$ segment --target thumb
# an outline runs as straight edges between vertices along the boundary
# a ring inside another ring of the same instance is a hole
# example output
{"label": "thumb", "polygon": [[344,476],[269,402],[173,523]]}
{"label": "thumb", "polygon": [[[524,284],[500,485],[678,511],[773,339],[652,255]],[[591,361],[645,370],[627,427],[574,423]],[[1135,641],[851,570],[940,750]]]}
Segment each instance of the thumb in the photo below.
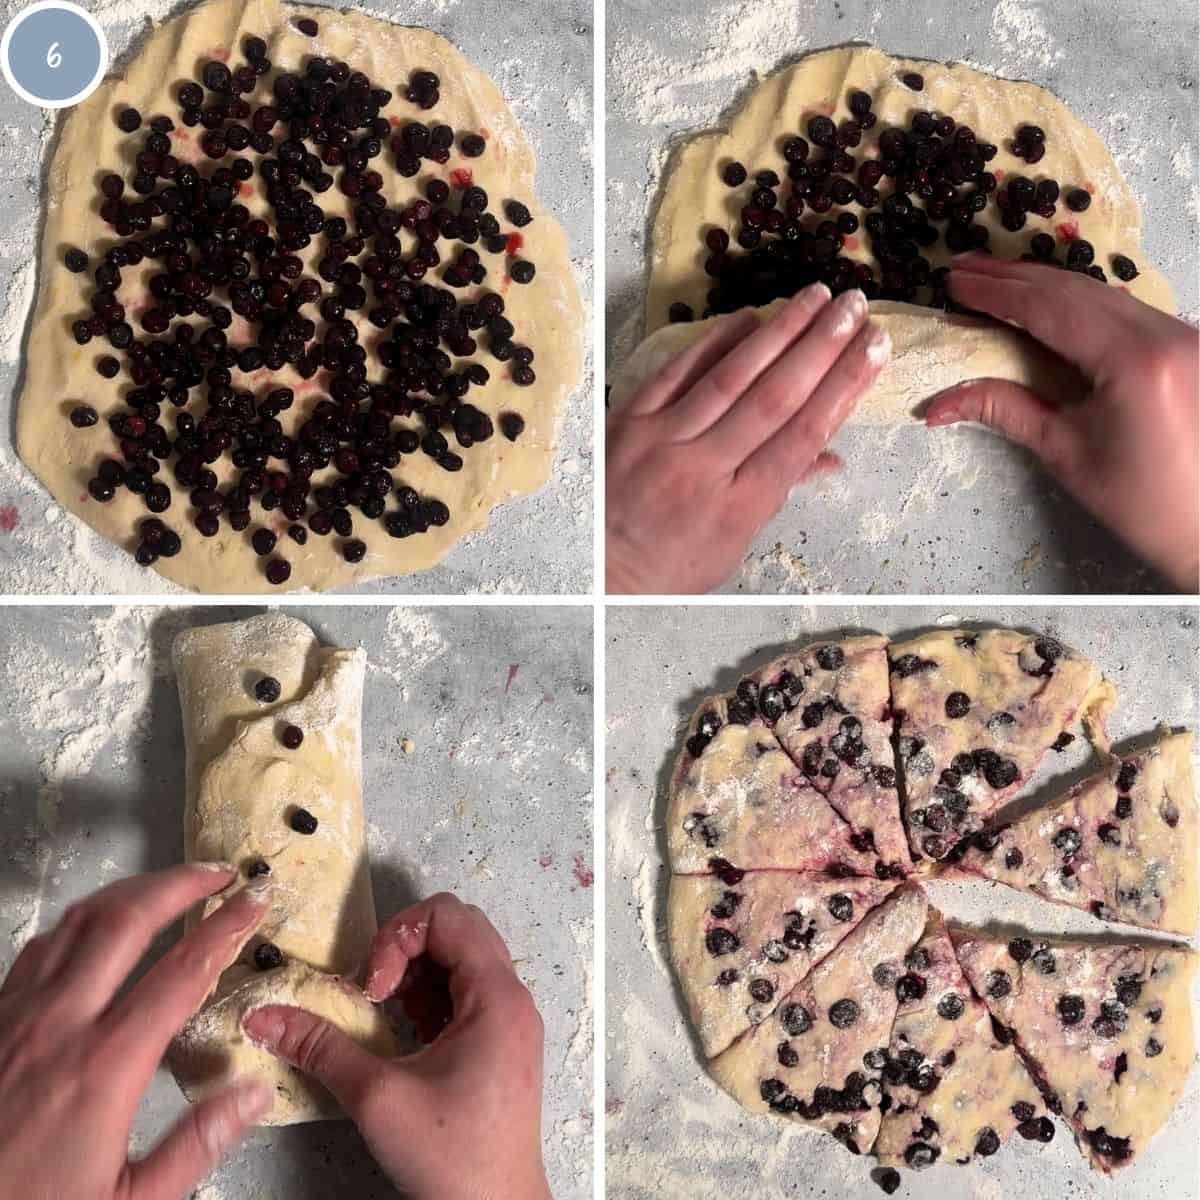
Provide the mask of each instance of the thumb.
{"label": "thumb", "polygon": [[932,428],[968,421],[981,424],[1031,451],[1048,466],[1060,474],[1075,455],[1075,433],[1064,413],[1047,404],[1030,390],[1018,384],[999,379],[979,379],[965,382],[940,393],[930,401],[925,413],[926,426]]}
{"label": "thumb", "polygon": [[146,1158],[126,1166],[126,1190],[118,1193],[132,1200],[156,1200],[163,1196],[185,1196],[220,1160],[258,1118],[270,1108],[275,1094],[270,1086],[260,1081],[239,1084],[190,1108]]}
{"label": "thumb", "polygon": [[355,1117],[368,1087],[378,1081],[383,1061],[360,1045],[328,1021],[303,1009],[279,1005],[269,1005],[252,1010],[243,1018],[242,1027],[251,1040],[312,1077],[327,1088],[350,1117]]}

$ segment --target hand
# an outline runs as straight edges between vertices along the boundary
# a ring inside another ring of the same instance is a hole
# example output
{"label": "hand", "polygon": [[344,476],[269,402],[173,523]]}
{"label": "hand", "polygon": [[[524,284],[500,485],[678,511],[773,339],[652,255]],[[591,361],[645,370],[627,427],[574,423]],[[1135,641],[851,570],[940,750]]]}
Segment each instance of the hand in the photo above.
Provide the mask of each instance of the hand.
{"label": "hand", "polygon": [[[361,1131],[373,1155],[396,1186],[415,1200],[550,1200],[541,1157],[542,1023],[530,994],[517,977],[507,946],[481,911],[443,893],[413,906],[392,918],[375,938],[368,966],[366,993],[377,1003],[398,991],[423,1036],[435,1039],[415,1054],[390,1060],[377,1058],[324,1020],[298,1008],[266,1005],[248,1014],[242,1024],[248,1036],[327,1086]],[[428,958],[446,970],[450,1012],[435,989],[412,982]]]}
{"label": "hand", "polygon": [[984,379],[958,385],[933,399],[926,413],[927,426],[942,426],[965,420],[983,423],[1033,451],[1052,475],[1097,517],[1185,592],[1200,588],[1200,479],[1198,475],[1198,347],[1196,330],[1114,288],[1078,274],[1031,263],[1000,261],[980,253],[956,257],[949,279],[952,298],[1022,328],[1079,369],[1091,387],[1078,401],[1053,404],[1014,383]]}
{"label": "hand", "polygon": [[609,418],[607,434],[606,537],[607,589],[610,593],[702,593],[730,577],[759,530],[778,512],[798,484],[841,465],[825,448],[889,357],[890,340],[885,330],[868,324],[866,298],[856,289],[833,299],[823,283],[802,290],[762,326],[752,310],[742,310],[719,321],[632,396],[628,404]]}
{"label": "hand", "polygon": [[139,1103],[170,1040],[196,1010],[260,922],[266,909],[266,889],[244,889],[173,946],[122,998],[116,995],[158,931],[234,880],[234,871],[186,865],[117,882],[70,908],[55,929],[31,939],[20,952],[0,989],[0,1174],[5,1196],[42,1200],[181,1200],[271,1103],[271,1089],[260,1083],[238,1085],[192,1108],[147,1157],[136,1164],[126,1161],[130,1128]]}

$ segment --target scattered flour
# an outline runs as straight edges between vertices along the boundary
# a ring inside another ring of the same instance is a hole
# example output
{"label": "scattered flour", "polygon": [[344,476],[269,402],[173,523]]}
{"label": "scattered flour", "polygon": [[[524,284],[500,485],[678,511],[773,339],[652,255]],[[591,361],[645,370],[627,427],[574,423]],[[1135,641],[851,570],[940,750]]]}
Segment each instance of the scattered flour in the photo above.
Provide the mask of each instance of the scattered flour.
{"label": "scattered flour", "polygon": [[1042,5],[1035,0],[998,0],[993,11],[992,32],[996,45],[1006,60],[1014,62],[1031,62],[1044,69],[1063,59],[1063,51],[1059,50],[1042,20],[1041,11]]}
{"label": "scattered flour", "polygon": [[36,262],[30,258],[8,278],[5,292],[3,313],[0,317],[0,362],[15,363],[18,358],[24,329],[33,297],[36,272]]}
{"label": "scattered flour", "polygon": [[76,852],[70,844],[58,845],[65,785],[87,776],[103,752],[108,751],[115,767],[127,762],[127,753],[153,717],[148,702],[155,678],[168,671],[167,656],[155,653],[153,647],[182,623],[181,617],[153,608],[95,609],[71,654],[47,658],[34,646],[17,642],[8,644],[1,660],[9,694],[15,695],[30,727],[51,737],[40,758],[36,824],[25,830],[23,868],[30,876],[30,887],[5,903],[16,907],[12,939],[15,951],[37,932],[46,888],[55,864],[60,866]]}
{"label": "scattered flour", "polygon": [[395,607],[390,612],[387,621],[387,637],[395,664],[408,676],[418,673],[445,653],[448,645],[437,629],[433,618],[429,615],[433,610],[411,607]]}

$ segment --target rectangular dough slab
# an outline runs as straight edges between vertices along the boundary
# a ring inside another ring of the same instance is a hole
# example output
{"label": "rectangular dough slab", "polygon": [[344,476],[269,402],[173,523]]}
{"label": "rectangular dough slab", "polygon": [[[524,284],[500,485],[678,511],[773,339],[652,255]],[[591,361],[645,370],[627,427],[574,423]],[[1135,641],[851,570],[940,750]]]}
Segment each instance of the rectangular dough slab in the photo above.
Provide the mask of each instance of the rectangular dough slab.
{"label": "rectangular dough slab", "polygon": [[[175,639],[174,657],[183,713],[187,770],[184,849],[186,861],[225,861],[244,871],[259,858],[271,864],[273,906],[257,933],[223,974],[211,998],[175,1042],[170,1063],[189,1100],[209,1093],[236,1076],[263,1075],[274,1083],[278,1098],[262,1124],[286,1124],[340,1115],[331,1097],[301,1074],[249,1043],[239,1028],[242,1014],[263,1003],[295,1004],[320,1013],[383,1055],[396,1053],[387,1021],[351,982],[367,955],[377,927],[366,852],[362,801],[361,706],[365,652],[322,647],[306,624],[278,614],[265,614],[245,621],[190,629]],[[253,964],[254,949],[265,939],[283,951],[284,966],[262,973]],[[266,705],[255,699],[255,685],[267,674],[280,682],[280,700]],[[319,820],[313,835],[298,834],[289,823],[294,808],[304,808]],[[285,749],[279,735],[286,725],[298,725],[305,737],[297,750]]]}

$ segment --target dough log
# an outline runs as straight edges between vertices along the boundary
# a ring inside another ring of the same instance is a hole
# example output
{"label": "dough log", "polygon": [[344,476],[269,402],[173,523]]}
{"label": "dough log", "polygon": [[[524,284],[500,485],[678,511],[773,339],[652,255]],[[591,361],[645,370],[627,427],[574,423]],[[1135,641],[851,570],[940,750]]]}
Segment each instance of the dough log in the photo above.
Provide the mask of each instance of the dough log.
{"label": "dough log", "polygon": [[[243,621],[188,630],[175,639],[174,652],[186,742],[185,858],[189,861],[227,861],[240,869],[242,881],[252,863],[268,863],[273,885],[272,910],[237,960],[225,970],[212,996],[176,1039],[168,1060],[183,1091],[193,1102],[239,1077],[253,1075],[271,1081],[277,1098],[261,1123],[282,1125],[342,1115],[335,1102],[320,1086],[249,1041],[240,1029],[241,1016],[267,1002],[296,1005],[320,1014],[380,1055],[394,1055],[397,1047],[386,1019],[344,975],[352,978],[365,959],[377,927],[365,848],[361,761],[361,699],[366,657],[363,651],[322,647],[307,625],[276,613]],[[283,965],[263,972],[254,965],[254,951],[265,941],[282,951]],[[279,700],[265,704],[256,699],[255,686],[267,675],[280,683]],[[290,822],[301,808],[318,820],[313,834],[298,833]],[[286,749],[280,735],[291,724],[305,735],[298,749]]]}

